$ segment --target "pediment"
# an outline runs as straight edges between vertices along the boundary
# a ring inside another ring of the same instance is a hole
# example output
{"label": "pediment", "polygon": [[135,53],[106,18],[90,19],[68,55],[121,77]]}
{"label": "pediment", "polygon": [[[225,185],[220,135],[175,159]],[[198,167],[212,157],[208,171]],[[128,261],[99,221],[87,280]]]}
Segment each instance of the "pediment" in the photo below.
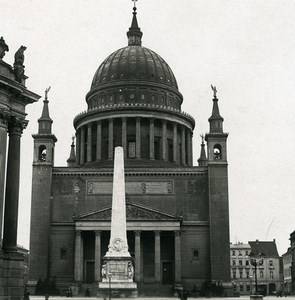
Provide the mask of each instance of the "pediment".
{"label": "pediment", "polygon": [[[127,221],[181,221],[181,217],[172,215],[159,210],[154,209],[146,206],[128,201],[126,203],[126,217]],[[111,221],[111,207],[109,207],[96,211],[87,213],[76,217],[73,221]]]}

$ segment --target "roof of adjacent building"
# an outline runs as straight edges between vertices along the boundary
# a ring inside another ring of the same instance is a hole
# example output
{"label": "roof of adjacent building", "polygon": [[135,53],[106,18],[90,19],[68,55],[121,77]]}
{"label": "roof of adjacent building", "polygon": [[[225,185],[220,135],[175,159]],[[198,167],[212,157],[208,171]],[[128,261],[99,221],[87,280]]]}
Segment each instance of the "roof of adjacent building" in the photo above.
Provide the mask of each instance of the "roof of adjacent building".
{"label": "roof of adjacent building", "polygon": [[258,240],[254,241],[249,241],[249,245],[251,246],[251,251],[253,251],[255,253],[262,253],[266,256],[264,257],[279,257],[275,240],[273,241],[261,241]]}
{"label": "roof of adjacent building", "polygon": [[250,245],[247,243],[237,242],[239,243],[232,244],[231,242],[230,247],[230,249],[234,250],[237,249],[250,249]]}

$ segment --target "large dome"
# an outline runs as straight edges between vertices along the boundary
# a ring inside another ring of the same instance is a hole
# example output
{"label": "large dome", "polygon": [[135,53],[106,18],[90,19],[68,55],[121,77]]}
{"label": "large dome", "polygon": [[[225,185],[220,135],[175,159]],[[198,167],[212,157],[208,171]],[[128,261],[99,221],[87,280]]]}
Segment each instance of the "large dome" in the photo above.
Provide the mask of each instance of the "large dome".
{"label": "large dome", "polygon": [[164,60],[163,58],[153,51],[147,48],[137,45],[130,45],[114,52],[106,58],[97,70],[94,76],[91,87],[91,91],[100,89],[110,84],[119,83],[142,83],[154,85],[165,85],[171,89],[178,91],[177,83],[174,75],[168,64]]}

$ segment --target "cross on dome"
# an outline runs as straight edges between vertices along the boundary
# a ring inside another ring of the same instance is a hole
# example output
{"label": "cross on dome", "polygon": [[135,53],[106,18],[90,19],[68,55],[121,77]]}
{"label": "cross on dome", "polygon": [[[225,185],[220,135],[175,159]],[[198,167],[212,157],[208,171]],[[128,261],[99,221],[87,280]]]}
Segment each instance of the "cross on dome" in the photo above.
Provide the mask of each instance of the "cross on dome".
{"label": "cross on dome", "polygon": [[136,2],[139,0],[132,0],[130,1],[134,2],[134,8],[136,8]]}

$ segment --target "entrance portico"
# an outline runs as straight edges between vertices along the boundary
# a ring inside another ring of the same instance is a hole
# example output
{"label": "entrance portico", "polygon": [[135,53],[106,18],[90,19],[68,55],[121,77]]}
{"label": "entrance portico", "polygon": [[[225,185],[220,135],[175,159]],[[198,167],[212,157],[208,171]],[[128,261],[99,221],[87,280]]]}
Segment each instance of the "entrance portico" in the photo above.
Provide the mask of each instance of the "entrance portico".
{"label": "entrance portico", "polygon": [[[127,202],[126,208],[127,216],[127,236],[130,254],[134,258],[135,272],[135,282],[150,282],[167,284],[171,284],[180,282],[181,266],[181,250],[180,219],[174,216],[147,208],[133,203]],[[76,218],[75,221],[76,238],[75,245],[75,281],[82,282],[87,282],[90,278],[94,278],[95,283],[101,281],[101,260],[106,253],[109,242],[111,225],[110,217],[111,215],[111,207],[100,211],[92,212]],[[173,276],[166,276],[172,271]],[[88,263],[92,261],[94,260],[94,264]],[[95,272],[92,275],[88,273]]]}

